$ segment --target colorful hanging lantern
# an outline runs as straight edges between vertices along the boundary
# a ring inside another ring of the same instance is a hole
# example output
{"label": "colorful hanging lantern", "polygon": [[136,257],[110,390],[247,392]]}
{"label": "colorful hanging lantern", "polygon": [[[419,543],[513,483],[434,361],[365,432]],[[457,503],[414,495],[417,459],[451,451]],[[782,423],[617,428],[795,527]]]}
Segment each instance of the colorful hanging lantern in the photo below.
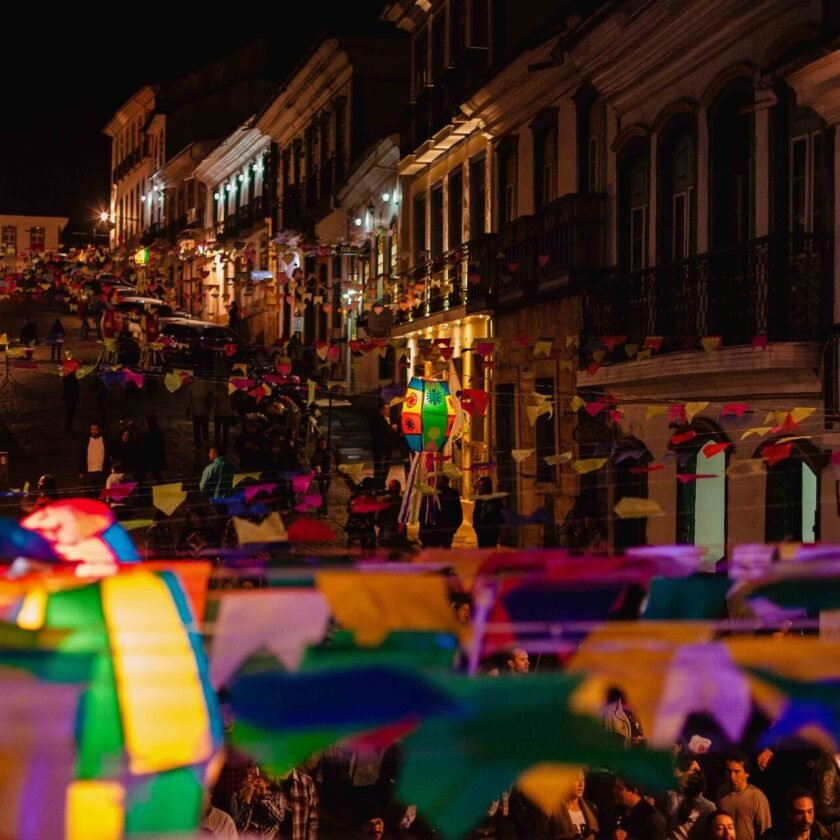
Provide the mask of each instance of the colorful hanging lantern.
{"label": "colorful hanging lantern", "polygon": [[455,405],[447,384],[440,381],[413,377],[409,383],[403,404],[401,429],[409,446],[414,452],[437,452],[443,449],[449,437],[455,418]]}

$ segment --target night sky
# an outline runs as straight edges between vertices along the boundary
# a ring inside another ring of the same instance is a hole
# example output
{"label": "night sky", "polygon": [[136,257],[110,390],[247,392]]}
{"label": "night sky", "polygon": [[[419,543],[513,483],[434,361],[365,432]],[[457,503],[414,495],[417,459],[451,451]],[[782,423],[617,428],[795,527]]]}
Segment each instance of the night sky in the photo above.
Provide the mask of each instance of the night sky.
{"label": "night sky", "polygon": [[280,77],[292,70],[315,38],[328,27],[332,34],[375,25],[383,0],[363,0],[350,4],[298,3],[287,18],[279,12],[290,7],[242,7],[241,19],[232,25],[230,15],[235,7],[221,7],[213,14],[191,5],[166,6],[166,20],[157,20],[151,6],[144,10],[142,18],[134,21],[103,6],[94,26],[78,14],[41,10],[51,21],[39,22],[31,37],[21,30],[5,41],[0,56],[0,78],[5,79],[0,107],[0,211],[71,216],[70,230],[88,230],[95,209],[106,202],[109,188],[110,142],[101,131],[117,108],[140,87],[178,77],[259,38],[267,38],[275,51]]}

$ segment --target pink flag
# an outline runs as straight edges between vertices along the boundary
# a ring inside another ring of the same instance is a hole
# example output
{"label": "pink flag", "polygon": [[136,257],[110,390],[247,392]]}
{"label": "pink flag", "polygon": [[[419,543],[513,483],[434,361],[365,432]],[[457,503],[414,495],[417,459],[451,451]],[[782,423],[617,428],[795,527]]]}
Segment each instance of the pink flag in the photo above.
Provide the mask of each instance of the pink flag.
{"label": "pink flag", "polygon": [[314,475],[314,471],[309,473],[292,477],[293,492],[297,493],[305,493],[308,489]]}
{"label": "pink flag", "polygon": [[740,419],[750,408],[749,404],[743,403],[733,403],[725,406],[721,411],[721,416],[733,415]]}
{"label": "pink flag", "polygon": [[596,401],[588,403],[584,406],[585,410],[591,417],[595,417],[604,410],[607,406],[606,402],[600,401]]}
{"label": "pink flag", "polygon": [[686,423],[685,405],[681,404],[671,405],[668,411],[668,423]]}
{"label": "pink flag", "polygon": [[124,384],[132,383],[139,388],[142,388],[144,383],[144,374],[140,373],[136,373],[125,368],[123,371]]}
{"label": "pink flag", "polygon": [[275,482],[248,486],[244,487],[244,501],[249,504],[261,493],[271,494],[276,487]]}

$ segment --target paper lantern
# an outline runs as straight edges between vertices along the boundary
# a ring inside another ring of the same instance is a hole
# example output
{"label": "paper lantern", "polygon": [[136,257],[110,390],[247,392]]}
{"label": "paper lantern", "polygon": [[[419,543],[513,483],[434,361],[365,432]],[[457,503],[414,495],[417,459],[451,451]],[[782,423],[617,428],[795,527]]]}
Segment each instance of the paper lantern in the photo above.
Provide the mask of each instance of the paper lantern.
{"label": "paper lantern", "polygon": [[414,452],[429,451],[434,452],[442,450],[448,440],[455,418],[454,400],[446,383],[439,381],[413,377],[409,383],[403,404],[401,428],[409,446]]}

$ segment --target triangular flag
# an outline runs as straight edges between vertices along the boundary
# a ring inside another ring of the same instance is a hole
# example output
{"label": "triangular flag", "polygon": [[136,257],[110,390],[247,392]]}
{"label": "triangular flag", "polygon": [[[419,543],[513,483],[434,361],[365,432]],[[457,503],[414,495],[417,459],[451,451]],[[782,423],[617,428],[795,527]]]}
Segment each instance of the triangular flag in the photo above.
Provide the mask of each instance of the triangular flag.
{"label": "triangular flag", "polygon": [[241,473],[234,473],[232,480],[232,487],[235,487],[245,479],[252,479],[259,480],[261,476],[261,472],[257,472]]}
{"label": "triangular flag", "polygon": [[788,442],[783,444],[767,445],[762,450],[761,455],[769,467],[789,457],[792,449],[792,443]]}
{"label": "triangular flag", "polygon": [[187,499],[187,494],[182,488],[181,482],[153,486],[153,506],[157,509],[161,511],[167,516],[171,516],[174,511]]}
{"label": "triangular flag", "polygon": [[573,468],[580,474],[585,474],[600,469],[607,463],[608,459],[606,458],[594,458],[592,459],[588,459],[578,460],[573,463]]}
{"label": "triangular flag", "polygon": [[297,671],[307,646],[321,643],[328,629],[330,613],[326,600],[320,592],[312,590],[266,589],[243,591],[225,591],[220,600],[218,614],[214,626],[210,663],[210,680],[216,690],[224,685],[250,655],[263,649],[273,654],[288,671]]}
{"label": "triangular flag", "polygon": [[618,517],[622,519],[643,518],[654,516],[663,515],[663,511],[659,503],[651,499],[640,498],[625,496],[614,507],[614,511]]}
{"label": "triangular flag", "polygon": [[535,449],[512,449],[511,452],[512,457],[517,464],[521,464],[525,460],[535,453]]}
{"label": "triangular flag", "polygon": [[692,440],[698,435],[694,430],[688,430],[687,432],[679,434],[674,434],[669,442],[675,446],[679,446]]}
{"label": "triangular flag", "polygon": [[255,544],[270,544],[286,542],[289,538],[280,514],[275,511],[264,518],[261,522],[257,523],[238,517],[232,517],[239,546]]}
{"label": "triangular flag", "polygon": [[706,352],[711,352],[717,350],[721,346],[722,338],[721,336],[708,336],[701,339],[701,344]]}
{"label": "triangular flag", "polygon": [[718,443],[710,442],[703,447],[702,452],[707,459],[713,457],[721,452],[725,451],[731,444],[728,442]]}
{"label": "triangular flag", "polygon": [[603,362],[607,354],[605,350],[597,350],[592,353],[593,359],[599,363]]}
{"label": "triangular flag", "polygon": [[686,402],[684,407],[685,411],[685,415],[689,423],[691,423],[696,415],[704,410],[709,406],[709,401],[703,402]]}
{"label": "triangular flag", "polygon": [[571,401],[571,408],[574,413],[585,407],[586,403],[580,396],[574,396]]}
{"label": "triangular flag", "polygon": [[733,403],[725,406],[721,411],[721,416],[733,415],[739,418],[750,409],[749,404],[743,403]]}
{"label": "triangular flag", "polygon": [[668,411],[668,406],[664,405],[648,405],[646,412],[646,420],[649,420],[656,416],[666,414]]}
{"label": "triangular flag", "polygon": [[594,401],[585,405],[585,411],[589,416],[594,417],[603,411],[607,407],[607,403],[602,401]]}
{"label": "triangular flag", "polygon": [[794,407],[790,413],[790,416],[795,424],[799,424],[812,415],[816,410],[815,408],[807,407]]}
{"label": "triangular flag", "polygon": [[683,484],[694,482],[698,480],[707,479],[718,478],[719,476],[715,474],[707,474],[685,473],[677,473],[677,479]]}
{"label": "triangular flag", "polygon": [[624,350],[628,358],[632,358],[635,354],[636,355],[639,349],[639,345],[634,343],[625,344]]}
{"label": "triangular flag", "polygon": [[755,475],[764,471],[764,461],[760,459],[750,459],[748,460],[733,462],[731,466],[727,469],[727,475],[733,478],[745,477]]}
{"label": "triangular flag", "polygon": [[164,377],[164,385],[170,393],[174,393],[182,386],[184,381],[181,376],[173,372],[169,372]]}
{"label": "triangular flag", "polygon": [[549,356],[552,350],[553,342],[552,340],[545,340],[541,339],[536,342],[533,353],[534,357],[543,356]]}
{"label": "triangular flag", "polygon": [[747,430],[743,432],[741,436],[741,440],[744,440],[752,436],[762,437],[771,431],[772,427],[767,426],[765,427],[758,427]]}
{"label": "triangular flag", "polygon": [[663,341],[663,337],[659,336],[648,336],[644,341],[642,345],[642,350],[648,350],[657,351],[661,348]]}
{"label": "triangular flag", "polygon": [[551,466],[556,466],[556,465],[570,462],[573,458],[573,453],[569,451],[556,455],[544,457],[544,461]]}

